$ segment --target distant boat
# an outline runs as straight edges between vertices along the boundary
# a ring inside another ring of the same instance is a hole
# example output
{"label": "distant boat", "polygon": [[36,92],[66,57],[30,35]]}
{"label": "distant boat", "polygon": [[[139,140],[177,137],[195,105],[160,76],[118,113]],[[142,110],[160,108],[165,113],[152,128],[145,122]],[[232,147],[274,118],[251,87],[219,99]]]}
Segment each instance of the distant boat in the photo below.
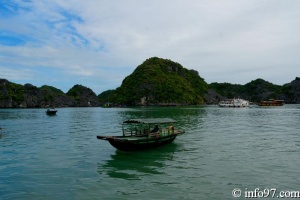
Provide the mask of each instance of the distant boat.
{"label": "distant boat", "polygon": [[267,101],[263,101],[257,104],[260,106],[283,106],[284,104],[284,100],[277,100],[271,99]]}
{"label": "distant boat", "polygon": [[237,98],[233,98],[235,99],[229,99],[220,101],[218,105],[221,107],[249,107],[249,101],[243,99]]}
{"label": "distant boat", "polygon": [[[124,151],[134,151],[148,149],[168,144],[173,142],[176,137],[181,134],[186,132],[182,130],[175,129],[173,125],[176,121],[172,119],[168,118],[145,118],[143,119],[132,119],[124,121],[122,126],[123,132],[123,136],[97,136],[98,139],[106,140],[113,146],[117,149]],[[151,127],[153,129],[150,131]]]}
{"label": "distant boat", "polygon": [[55,115],[57,112],[57,110],[53,108],[49,109],[47,109],[46,112],[47,115]]}
{"label": "distant boat", "polygon": [[105,102],[107,103],[104,103],[102,107],[107,108],[113,107],[113,104],[109,102]]}

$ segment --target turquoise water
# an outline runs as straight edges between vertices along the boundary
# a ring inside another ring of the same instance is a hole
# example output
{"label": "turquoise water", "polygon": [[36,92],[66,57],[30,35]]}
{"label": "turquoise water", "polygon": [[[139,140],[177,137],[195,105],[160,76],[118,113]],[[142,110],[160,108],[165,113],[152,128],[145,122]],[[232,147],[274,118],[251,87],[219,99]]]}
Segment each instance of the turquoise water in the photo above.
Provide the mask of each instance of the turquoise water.
{"label": "turquoise water", "polygon": [[[230,108],[220,108],[216,106],[190,107],[152,108],[60,108],[56,116],[47,116],[44,109],[0,109],[0,127],[4,128],[0,137],[0,199],[142,199],[232,199],[232,189],[239,188],[243,191],[248,190],[274,188],[278,191],[285,190],[299,190],[300,142],[300,105],[286,105],[282,107],[265,108],[255,107],[238,109]],[[160,148],[145,151],[129,153],[119,151],[113,148],[108,142],[96,139],[96,135],[121,135],[121,122],[126,119],[142,117],[171,117],[179,122],[175,125],[185,130],[186,134],[177,137],[174,143]]]}

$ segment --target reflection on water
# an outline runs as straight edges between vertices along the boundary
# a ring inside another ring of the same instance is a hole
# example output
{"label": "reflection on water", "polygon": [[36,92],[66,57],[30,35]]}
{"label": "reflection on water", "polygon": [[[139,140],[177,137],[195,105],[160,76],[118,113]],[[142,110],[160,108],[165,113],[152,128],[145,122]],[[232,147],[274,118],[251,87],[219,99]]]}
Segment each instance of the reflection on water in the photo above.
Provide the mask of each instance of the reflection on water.
{"label": "reflection on water", "polygon": [[124,152],[117,150],[114,152],[116,153],[110,156],[112,157],[103,164],[98,164],[98,168],[97,170],[99,174],[106,174],[113,178],[118,178],[130,180],[130,179],[134,179],[138,180],[145,176],[153,174],[163,174],[165,169],[165,164],[164,164],[166,160],[173,160],[173,155],[177,149],[177,145],[173,143],[168,145],[156,148],[151,150],[147,150],[138,152]]}
{"label": "reflection on water", "polygon": [[202,124],[203,118],[205,117],[207,110],[206,112],[206,107],[200,106],[196,106],[192,107],[190,106],[188,107],[175,107],[177,108],[171,107],[143,107],[120,110],[118,113],[120,115],[123,120],[135,118],[171,118],[177,121],[175,125],[179,127],[180,128],[185,127],[185,129],[188,129],[198,127],[199,124]]}

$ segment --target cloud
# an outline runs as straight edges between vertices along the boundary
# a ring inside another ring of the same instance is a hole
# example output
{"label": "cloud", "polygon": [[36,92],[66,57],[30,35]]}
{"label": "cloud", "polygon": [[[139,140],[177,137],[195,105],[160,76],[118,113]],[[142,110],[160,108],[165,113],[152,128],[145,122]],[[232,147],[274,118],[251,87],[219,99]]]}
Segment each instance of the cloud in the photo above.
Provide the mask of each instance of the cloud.
{"label": "cloud", "polygon": [[34,78],[33,74],[34,72],[30,70],[26,69],[14,69],[8,68],[1,66],[0,65],[1,77],[2,78],[4,78],[8,80],[32,80]]}
{"label": "cloud", "polygon": [[142,0],[110,1],[105,0],[93,1],[58,0],[46,1],[33,0],[29,1],[14,0],[5,2],[0,15],[0,52],[2,56],[0,66],[6,69],[22,68],[13,72],[21,74],[28,70],[42,77],[48,77],[50,72],[56,75],[62,75],[70,81],[59,87],[67,88],[81,81],[83,85],[89,84],[98,88],[96,93],[119,86],[124,78],[130,74],[136,67],[149,57],[156,56],[173,60],[190,69],[195,69],[208,82],[227,82],[244,84],[256,78],[263,78],[271,82],[278,84],[289,82],[297,76],[300,50],[299,40],[300,20],[300,2],[296,0],[281,1],[277,0],[218,0],[214,1],[204,0],[190,0],[183,2],[178,0],[166,1],[155,0],[151,1]]}

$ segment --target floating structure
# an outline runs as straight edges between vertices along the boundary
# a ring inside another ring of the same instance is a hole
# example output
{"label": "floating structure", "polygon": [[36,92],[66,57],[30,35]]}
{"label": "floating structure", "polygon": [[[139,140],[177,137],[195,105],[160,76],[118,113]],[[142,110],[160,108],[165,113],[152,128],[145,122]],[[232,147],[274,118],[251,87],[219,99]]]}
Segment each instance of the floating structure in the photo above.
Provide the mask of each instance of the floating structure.
{"label": "floating structure", "polygon": [[283,106],[284,104],[284,100],[278,100],[270,99],[267,101],[263,101],[257,104],[260,106]]}
{"label": "floating structure", "polygon": [[221,107],[239,107],[237,108],[242,107],[249,107],[249,101],[243,99],[237,98],[233,98],[235,99],[228,99],[220,101],[218,105]]}
{"label": "floating structure", "polygon": [[178,135],[185,133],[185,131],[181,130],[175,129],[173,125],[176,121],[172,119],[168,118],[146,118],[142,119],[130,119],[123,122],[122,126],[123,136],[97,136],[97,138],[102,140],[106,140],[113,146],[117,149],[123,151],[134,151],[148,149],[168,144],[173,142]]}
{"label": "floating structure", "polygon": [[0,127],[0,139],[2,136],[2,129],[4,129]]}
{"label": "floating structure", "polygon": [[46,112],[47,115],[56,115],[57,111],[56,109],[52,108],[51,109],[47,109]]}

